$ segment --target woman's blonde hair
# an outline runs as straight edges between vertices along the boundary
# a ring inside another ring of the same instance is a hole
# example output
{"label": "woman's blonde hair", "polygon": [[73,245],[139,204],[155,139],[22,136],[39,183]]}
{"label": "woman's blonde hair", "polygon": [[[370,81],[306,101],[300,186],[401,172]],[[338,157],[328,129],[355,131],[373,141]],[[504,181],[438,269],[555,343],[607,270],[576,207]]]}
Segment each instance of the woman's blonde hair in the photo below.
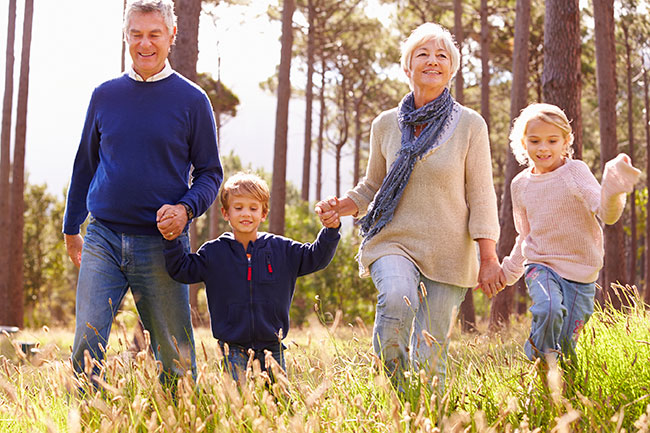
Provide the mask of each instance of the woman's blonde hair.
{"label": "woman's blonde hair", "polygon": [[267,214],[269,209],[269,204],[270,194],[268,184],[259,175],[252,173],[239,172],[232,176],[223,184],[220,196],[221,205],[224,209],[228,209],[231,196],[238,196],[251,197],[259,201],[262,205],[263,216]]}
{"label": "woman's blonde hair", "polygon": [[563,110],[556,106],[551,104],[539,103],[534,103],[523,109],[515,121],[509,136],[510,144],[511,149],[517,161],[522,165],[526,165],[530,163],[529,157],[523,143],[526,135],[528,123],[532,120],[537,119],[555,126],[562,131],[565,142],[565,147],[563,155],[568,158],[572,158],[574,152],[572,145],[574,141],[574,137],[569,120]]}
{"label": "woman's blonde hair", "polygon": [[458,70],[460,65],[460,53],[453,36],[447,29],[437,24],[429,22],[419,26],[402,42],[401,49],[401,57],[400,61],[402,69],[406,72],[411,70],[411,58],[414,51],[420,46],[428,41],[433,40],[441,43],[450,54],[451,58],[451,69],[450,84]]}

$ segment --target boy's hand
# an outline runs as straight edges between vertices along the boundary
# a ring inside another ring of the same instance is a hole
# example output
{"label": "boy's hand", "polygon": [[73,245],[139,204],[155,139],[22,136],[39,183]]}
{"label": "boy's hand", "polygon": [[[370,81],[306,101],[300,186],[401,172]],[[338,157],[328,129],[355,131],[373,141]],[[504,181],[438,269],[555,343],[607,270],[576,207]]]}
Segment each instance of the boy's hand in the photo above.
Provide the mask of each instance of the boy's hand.
{"label": "boy's hand", "polygon": [[338,198],[334,197],[330,197],[325,200],[323,200],[316,204],[315,209],[316,214],[318,215],[323,226],[329,228],[337,228],[340,226],[339,203]]}

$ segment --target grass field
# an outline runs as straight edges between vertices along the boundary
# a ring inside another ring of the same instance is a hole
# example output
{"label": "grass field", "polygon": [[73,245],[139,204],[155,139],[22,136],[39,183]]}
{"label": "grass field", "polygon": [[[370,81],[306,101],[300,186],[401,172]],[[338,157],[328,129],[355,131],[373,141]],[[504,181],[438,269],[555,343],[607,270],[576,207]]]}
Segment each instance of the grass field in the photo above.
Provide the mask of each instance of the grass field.
{"label": "grass field", "polygon": [[[489,334],[483,329],[476,334],[461,334],[455,329],[451,337],[449,371],[444,395],[430,392],[436,381],[423,372],[413,374],[406,392],[398,395],[380,369],[371,349],[369,329],[361,324],[340,325],[334,330],[321,326],[315,317],[311,326],[292,331],[286,341],[287,377],[279,373],[277,382],[269,386],[264,375],[252,371],[246,384],[239,389],[221,369],[219,348],[207,329],[196,329],[198,375],[195,383],[190,379],[182,379],[175,394],[159,385],[157,365],[146,350],[136,353],[129,350],[131,317],[127,314],[118,316],[109,345],[107,362],[103,366],[103,390],[96,391],[72,374],[68,358],[73,335],[69,329],[26,330],[14,337],[0,336],[0,432],[77,432],[84,431],[117,432],[516,432],[650,432],[650,311],[634,297],[631,306],[623,312],[598,309],[582,333],[576,359],[559,366],[528,362],[521,347],[528,333],[529,319],[522,317],[501,333]],[[14,347],[19,340],[33,340],[40,344],[40,353],[26,360]]]}

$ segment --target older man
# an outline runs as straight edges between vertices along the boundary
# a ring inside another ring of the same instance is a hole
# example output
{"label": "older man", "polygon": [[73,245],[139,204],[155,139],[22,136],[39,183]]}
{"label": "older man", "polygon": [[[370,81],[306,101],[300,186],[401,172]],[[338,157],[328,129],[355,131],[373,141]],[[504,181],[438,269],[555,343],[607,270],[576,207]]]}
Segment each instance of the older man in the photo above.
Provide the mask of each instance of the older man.
{"label": "older man", "polygon": [[[163,237],[170,240],[179,237],[189,250],[187,227],[192,218],[203,213],[215,199],[223,175],[218,153],[213,112],[208,99],[201,89],[171,69],[167,57],[176,34],[175,18],[172,0],[138,0],[129,4],[124,18],[124,31],[133,65],[128,73],[100,85],[93,92],[74,165],[68,196],[63,230],[68,254],[76,266],[80,267],[76,303],[76,325],[72,359],[76,370],[90,372],[91,366],[84,366],[84,352],[97,359],[102,359],[114,317],[125,294],[130,286],[143,325],[150,333],[153,352],[163,365],[162,380],[172,379],[195,367],[194,342],[190,314],[188,286],[172,281],[165,269],[163,253]],[[84,242],[79,230],[89,213],[90,219]],[[160,233],[156,221],[162,221]]]}

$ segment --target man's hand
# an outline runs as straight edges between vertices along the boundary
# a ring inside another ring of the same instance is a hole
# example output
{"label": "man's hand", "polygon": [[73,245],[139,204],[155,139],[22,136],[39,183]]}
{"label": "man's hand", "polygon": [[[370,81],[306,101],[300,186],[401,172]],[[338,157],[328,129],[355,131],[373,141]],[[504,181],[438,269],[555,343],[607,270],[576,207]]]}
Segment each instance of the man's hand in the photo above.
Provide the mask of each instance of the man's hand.
{"label": "man's hand", "polygon": [[164,204],[157,212],[157,227],[164,238],[168,240],[172,240],[176,238],[181,234],[187,223],[187,213],[185,207],[181,204],[174,205]]}
{"label": "man's hand", "polygon": [[505,288],[506,278],[504,273],[502,270],[497,258],[492,258],[494,259],[481,260],[478,281],[479,283],[476,289],[480,288],[487,297],[491,298],[504,288]]}
{"label": "man's hand", "polygon": [[64,240],[67,252],[71,260],[76,267],[79,268],[81,263],[81,254],[84,241],[81,234],[72,235],[64,234]]}

